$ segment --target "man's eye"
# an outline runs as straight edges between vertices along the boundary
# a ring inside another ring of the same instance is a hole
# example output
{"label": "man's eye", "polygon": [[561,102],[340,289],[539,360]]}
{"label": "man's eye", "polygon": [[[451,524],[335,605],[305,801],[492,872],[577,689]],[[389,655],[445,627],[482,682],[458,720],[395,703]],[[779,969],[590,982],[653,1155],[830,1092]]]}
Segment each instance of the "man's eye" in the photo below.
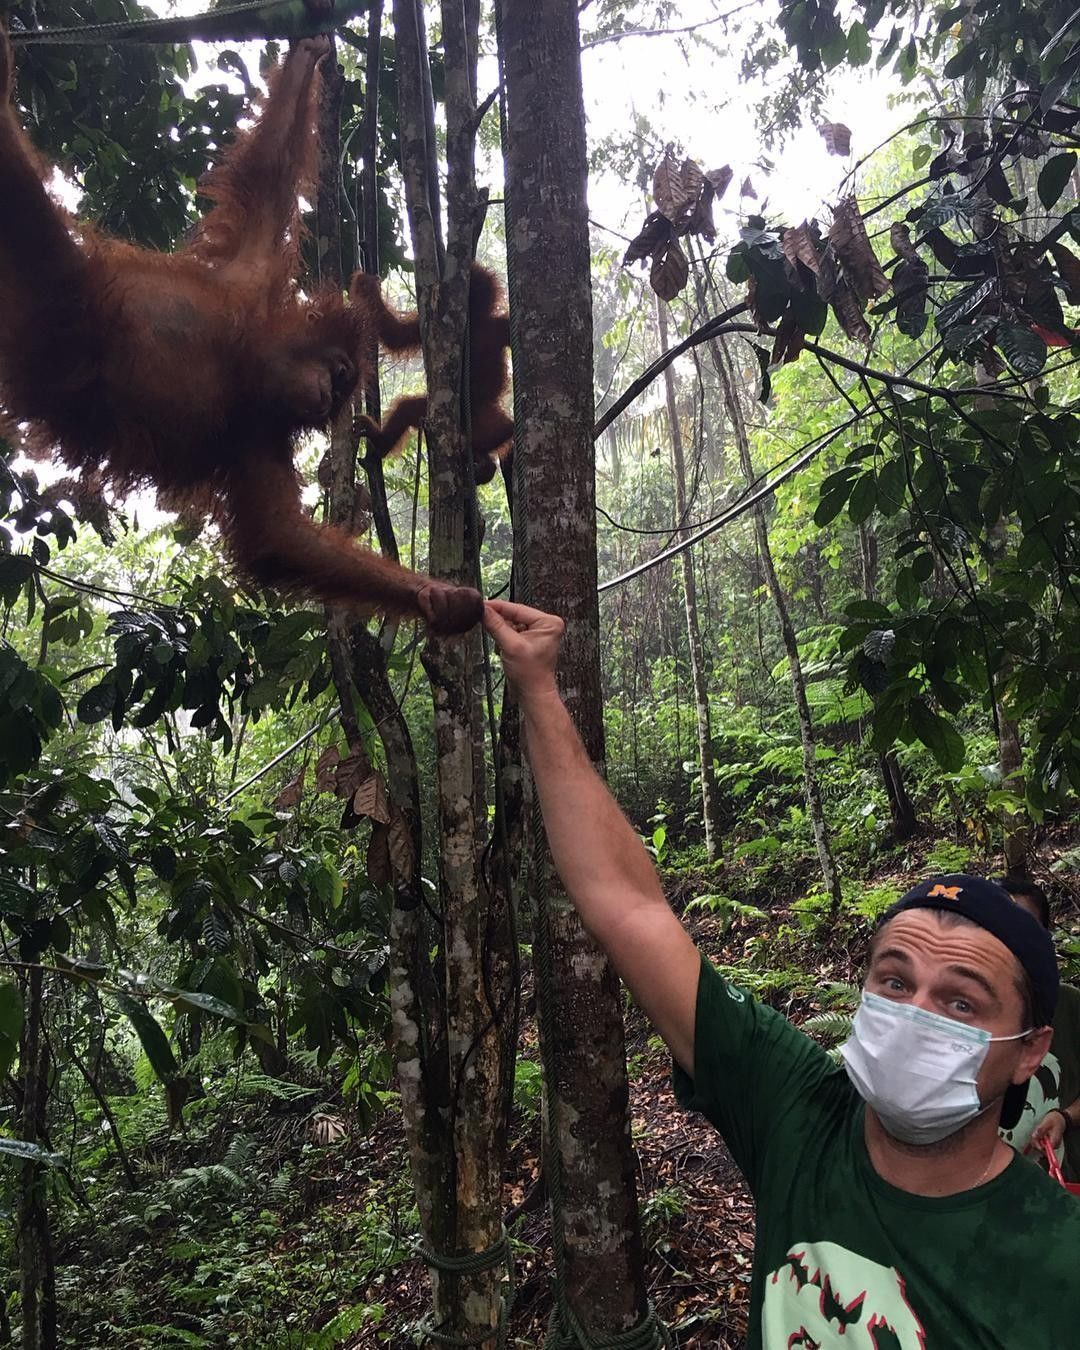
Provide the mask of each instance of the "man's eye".
{"label": "man's eye", "polygon": [[883,981],[884,987],[890,991],[900,993],[904,991],[904,983],[899,977],[891,976],[886,976]]}
{"label": "man's eye", "polygon": [[956,1011],[964,1015],[969,1015],[974,1012],[974,1008],[967,1000],[960,998],[953,999],[953,1006]]}

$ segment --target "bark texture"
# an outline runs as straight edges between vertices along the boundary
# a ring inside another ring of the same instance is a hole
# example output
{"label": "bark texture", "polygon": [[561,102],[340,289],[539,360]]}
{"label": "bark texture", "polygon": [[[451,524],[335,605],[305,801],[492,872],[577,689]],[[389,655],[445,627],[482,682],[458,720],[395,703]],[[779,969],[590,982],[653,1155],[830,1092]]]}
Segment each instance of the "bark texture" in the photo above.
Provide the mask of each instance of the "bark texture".
{"label": "bark texture", "polygon": [[[604,766],[596,565],[590,257],[586,195],[587,163],[576,0],[540,0],[526,5],[502,0],[500,30],[507,108],[506,211],[515,386],[515,540],[524,600],[563,615],[568,627],[559,674],[562,692],[594,764]],[[604,956],[586,935],[545,858],[554,980],[552,1003],[541,1009],[557,1068],[557,1080],[546,1085],[553,1097],[564,1208],[566,1293],[576,1316],[595,1337],[629,1329],[640,1321],[646,1304],[642,1247],[637,1215],[635,1161],[629,1130],[625,1051],[617,978]]]}
{"label": "bark texture", "polygon": [[[438,1257],[481,1253],[500,1238],[507,1060],[503,1050],[503,985],[507,963],[493,935],[492,899],[480,871],[486,821],[482,645],[478,631],[456,640],[430,640],[423,656],[434,699],[440,893],[448,1058],[450,1159],[447,1199],[454,1209],[433,1247],[434,1324],[441,1333],[491,1347],[499,1318],[501,1267],[460,1275],[439,1272]],[[462,428],[463,359],[466,348],[470,267],[485,205],[474,182],[473,160],[476,117],[477,4],[444,3],[441,16],[445,75],[447,182],[446,242],[443,246],[430,71],[422,5],[416,0],[394,0],[403,177],[416,267],[417,291],[428,398],[426,437],[429,461],[430,573],[449,582],[474,584],[478,575],[479,531]]]}

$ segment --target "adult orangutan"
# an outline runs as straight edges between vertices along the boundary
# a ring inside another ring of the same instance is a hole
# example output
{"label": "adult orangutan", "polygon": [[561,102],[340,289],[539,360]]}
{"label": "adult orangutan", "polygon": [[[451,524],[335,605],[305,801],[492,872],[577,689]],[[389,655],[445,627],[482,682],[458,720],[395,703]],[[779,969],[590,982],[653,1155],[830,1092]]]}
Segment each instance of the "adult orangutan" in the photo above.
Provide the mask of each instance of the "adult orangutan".
{"label": "adult orangutan", "polygon": [[298,200],[314,176],[317,67],[330,48],[327,38],[299,39],[270,80],[270,93],[255,125],[239,134],[203,187],[211,206],[188,243],[172,254],[155,253],[105,236],[64,212],[42,186],[50,172],[25,137],[12,106],[13,62],[9,37],[0,30],[0,406],[8,419],[75,469],[98,474],[120,491],[152,483],[169,505],[209,500],[235,561],[256,581],[325,600],[425,620],[436,633],[464,632],[482,616],[482,599],[476,591],[431,580],[360,547],[344,532],[312,522],[303,510],[292,453],[298,432],[327,426],[357,387],[364,314],[332,289],[304,297],[296,287],[300,232]]}

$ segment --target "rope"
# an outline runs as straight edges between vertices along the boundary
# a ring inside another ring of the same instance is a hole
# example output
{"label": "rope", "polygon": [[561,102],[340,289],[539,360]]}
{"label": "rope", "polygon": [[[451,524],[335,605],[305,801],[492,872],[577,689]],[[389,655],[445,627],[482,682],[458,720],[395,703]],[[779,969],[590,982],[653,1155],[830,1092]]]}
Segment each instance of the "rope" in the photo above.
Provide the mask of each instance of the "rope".
{"label": "rope", "polygon": [[[545,1126],[542,1136],[542,1165],[550,1202],[555,1301],[545,1340],[545,1350],[657,1350],[674,1345],[668,1332],[649,1303],[644,1319],[630,1331],[592,1337],[577,1317],[568,1300],[566,1284],[566,1232],[562,1158],[559,1145],[558,1078],[554,1016],[555,979],[551,916],[548,891],[548,856],[539,799],[534,790],[531,817],[532,847],[528,861],[535,916],[533,943],[542,1072],[545,1088]],[[523,459],[517,448],[520,421],[520,379],[514,379],[515,448],[513,478],[514,510],[520,520],[529,518]],[[500,139],[504,150],[509,145],[501,0],[495,0],[495,27],[498,58]],[[513,248],[507,247],[507,271],[511,348],[517,373],[523,368],[522,349],[517,330],[517,291]],[[526,603],[532,603],[526,530],[514,531],[521,593]],[[511,190],[508,182],[503,185],[508,227]]]}
{"label": "rope", "polygon": [[313,36],[326,32],[367,9],[367,0],[340,0],[324,14],[311,13],[305,0],[244,0],[240,3],[191,16],[141,19],[94,24],[31,29],[12,27],[9,35],[13,43],[21,45],[72,45],[161,44],[184,43],[194,40],[215,41],[236,41]]}
{"label": "rope", "polygon": [[425,1244],[417,1250],[430,1269],[458,1277],[482,1273],[502,1265],[506,1272],[506,1293],[501,1297],[497,1326],[483,1331],[471,1337],[460,1337],[441,1332],[432,1325],[430,1315],[421,1322],[422,1335],[440,1345],[462,1347],[482,1345],[495,1334],[497,1347],[501,1350],[508,1344],[508,1321],[515,1294],[513,1259],[507,1232],[504,1226],[495,1242],[481,1252],[456,1255],[438,1253]]}

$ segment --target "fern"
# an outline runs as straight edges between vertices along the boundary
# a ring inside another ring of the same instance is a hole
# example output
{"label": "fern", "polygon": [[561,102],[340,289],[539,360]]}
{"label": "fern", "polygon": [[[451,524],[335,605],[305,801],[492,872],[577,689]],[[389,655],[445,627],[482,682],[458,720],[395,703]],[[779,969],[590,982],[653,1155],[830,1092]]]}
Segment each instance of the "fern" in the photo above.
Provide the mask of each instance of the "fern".
{"label": "fern", "polygon": [[249,1135],[239,1134],[234,1137],[230,1143],[223,1161],[225,1167],[237,1175],[251,1171],[255,1162],[258,1152],[258,1144]]}
{"label": "fern", "polygon": [[853,1019],[851,1014],[838,1011],[830,1011],[814,1015],[806,1020],[802,1025],[802,1030],[817,1037],[827,1045],[837,1045],[849,1036]]}
{"label": "fern", "polygon": [[245,1182],[229,1167],[221,1163],[213,1163],[196,1167],[186,1168],[168,1183],[169,1193],[179,1201],[196,1193],[219,1194],[237,1193],[246,1190]]}
{"label": "fern", "polygon": [[315,1088],[306,1088],[301,1085],[260,1073],[247,1073],[238,1082],[236,1088],[236,1096],[249,1099],[264,1094],[283,1101],[295,1102],[314,1095],[319,1091]]}
{"label": "fern", "polygon": [[342,1310],[321,1330],[309,1333],[302,1342],[303,1350],[334,1350],[370,1322],[377,1322],[381,1320],[385,1310],[381,1305],[358,1304]]}
{"label": "fern", "polygon": [[270,1180],[267,1189],[268,1197],[275,1205],[280,1206],[284,1205],[293,1190],[294,1182],[294,1170],[291,1163],[286,1162]]}

